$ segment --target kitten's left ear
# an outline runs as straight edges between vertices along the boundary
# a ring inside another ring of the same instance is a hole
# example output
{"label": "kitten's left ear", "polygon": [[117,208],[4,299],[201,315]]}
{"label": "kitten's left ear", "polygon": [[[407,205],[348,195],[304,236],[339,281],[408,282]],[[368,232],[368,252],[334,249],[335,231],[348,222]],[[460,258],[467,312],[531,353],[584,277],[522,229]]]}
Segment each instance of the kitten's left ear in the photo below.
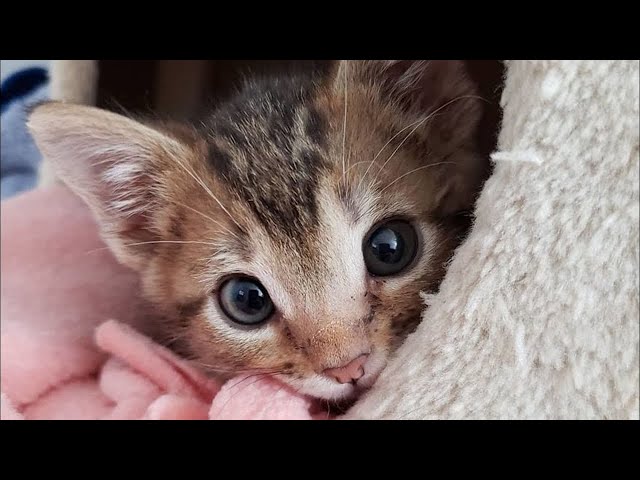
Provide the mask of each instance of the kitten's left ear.
{"label": "kitten's left ear", "polygon": [[53,169],[59,178],[88,204],[99,225],[104,239],[121,262],[135,269],[143,262],[145,248],[127,248],[127,243],[140,243],[154,240],[158,233],[155,223],[155,214],[163,203],[158,180],[169,161],[186,157],[188,151],[186,146],[167,135],[127,117],[93,107],[66,104],[57,102],[49,102],[36,107],[29,116],[28,127],[44,157],[44,161],[51,162]]}

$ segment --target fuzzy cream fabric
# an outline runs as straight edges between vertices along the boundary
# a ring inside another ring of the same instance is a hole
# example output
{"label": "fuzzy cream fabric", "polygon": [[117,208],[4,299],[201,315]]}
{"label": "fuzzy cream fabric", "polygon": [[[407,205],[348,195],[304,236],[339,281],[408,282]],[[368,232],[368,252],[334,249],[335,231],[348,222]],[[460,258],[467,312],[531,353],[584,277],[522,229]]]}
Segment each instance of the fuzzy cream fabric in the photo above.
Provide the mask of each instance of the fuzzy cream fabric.
{"label": "fuzzy cream fabric", "polygon": [[477,222],[468,240],[457,252],[439,294],[424,299],[430,305],[418,330],[410,337],[371,392],[356,405],[346,418],[439,419],[638,419],[639,408],[639,61],[509,61],[503,100],[504,116],[498,151],[492,156],[497,166],[477,203]]}

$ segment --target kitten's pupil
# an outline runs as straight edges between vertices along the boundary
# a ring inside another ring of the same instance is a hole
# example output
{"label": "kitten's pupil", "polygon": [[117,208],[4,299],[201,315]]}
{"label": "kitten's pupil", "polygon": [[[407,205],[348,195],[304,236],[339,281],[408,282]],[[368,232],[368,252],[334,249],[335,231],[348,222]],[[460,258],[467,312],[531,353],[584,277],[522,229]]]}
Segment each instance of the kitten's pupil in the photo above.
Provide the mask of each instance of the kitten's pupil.
{"label": "kitten's pupil", "polygon": [[376,231],[372,237],[370,244],[374,255],[383,263],[397,263],[400,259],[404,251],[404,241],[396,232],[388,228],[383,227]]}
{"label": "kitten's pupil", "polygon": [[376,227],[367,238],[363,247],[363,253],[366,266],[371,274],[377,276],[386,276],[399,273],[407,267],[415,257],[418,249],[418,241],[416,231],[410,223],[400,220],[393,220]]}
{"label": "kitten's pupil", "polygon": [[224,283],[220,292],[220,304],[225,314],[232,320],[237,323],[245,325],[255,325],[261,323],[269,318],[273,311],[273,306],[266,290],[257,280],[249,278],[233,278]]}
{"label": "kitten's pupil", "polygon": [[243,311],[249,314],[253,314],[262,309],[265,303],[264,295],[260,289],[250,287],[248,290],[242,288],[238,289],[235,301],[236,305]]}

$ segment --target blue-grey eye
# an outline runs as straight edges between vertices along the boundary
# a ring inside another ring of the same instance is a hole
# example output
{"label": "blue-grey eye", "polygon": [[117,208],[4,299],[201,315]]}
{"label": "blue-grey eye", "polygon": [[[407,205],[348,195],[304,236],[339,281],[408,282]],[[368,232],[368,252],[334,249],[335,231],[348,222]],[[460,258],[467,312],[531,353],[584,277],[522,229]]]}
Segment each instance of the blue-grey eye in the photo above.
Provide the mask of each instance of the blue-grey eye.
{"label": "blue-grey eye", "polygon": [[366,236],[363,248],[364,259],[368,270],[373,276],[387,276],[397,274],[409,266],[415,257],[418,249],[418,236],[411,223],[401,220],[393,220],[378,225]]}
{"label": "blue-grey eye", "polygon": [[234,277],[224,282],[220,289],[220,305],[225,315],[238,324],[254,326],[260,324],[268,319],[272,314],[274,309],[273,304],[266,290],[258,280],[248,277]]}

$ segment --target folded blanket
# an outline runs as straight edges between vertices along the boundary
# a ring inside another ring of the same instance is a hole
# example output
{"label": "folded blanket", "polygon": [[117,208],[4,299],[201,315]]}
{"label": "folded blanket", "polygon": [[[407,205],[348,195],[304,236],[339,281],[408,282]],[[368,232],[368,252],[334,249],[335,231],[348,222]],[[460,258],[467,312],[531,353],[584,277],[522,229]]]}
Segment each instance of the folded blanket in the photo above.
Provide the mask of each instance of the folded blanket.
{"label": "folded blanket", "polygon": [[44,379],[48,387],[36,397],[17,405],[11,400],[12,394],[20,398],[23,390],[33,390],[34,377],[21,374],[20,360],[24,354],[21,343],[10,335],[3,335],[3,349],[8,349],[2,358],[9,363],[2,375],[7,377],[6,388],[3,382],[0,419],[108,419],[115,420],[138,419],[189,419],[193,420],[216,419],[310,419],[311,402],[291,392],[283,385],[269,378],[249,376],[235,378],[222,386],[201,374],[187,363],[126,325],[113,321],[107,321],[96,330],[96,345],[107,355],[98,366],[89,361],[85,363],[82,352],[76,352],[73,361],[81,365],[80,370],[71,366],[68,371],[74,371],[72,376],[64,375],[64,358],[60,358],[53,364],[43,364],[36,379]]}
{"label": "folded blanket", "polygon": [[[204,376],[188,363],[134,329],[145,330],[144,319],[136,306],[137,277],[117,264],[98,236],[91,216],[83,203],[62,186],[30,192],[2,203],[1,300],[1,419],[311,419],[311,401],[272,379],[262,376],[241,376],[222,385]],[[122,322],[107,320],[116,317]]]}

